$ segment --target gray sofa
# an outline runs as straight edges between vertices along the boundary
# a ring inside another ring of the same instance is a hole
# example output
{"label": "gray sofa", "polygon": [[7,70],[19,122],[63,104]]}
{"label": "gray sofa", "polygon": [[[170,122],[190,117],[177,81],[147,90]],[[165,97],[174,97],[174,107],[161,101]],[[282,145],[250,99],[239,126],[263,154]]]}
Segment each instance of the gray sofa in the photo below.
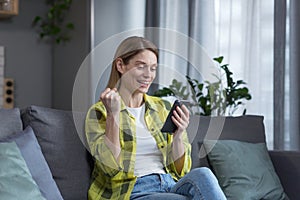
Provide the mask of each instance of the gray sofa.
{"label": "gray sofa", "polygon": [[[87,199],[87,193],[93,166],[93,160],[83,144],[82,135],[78,135],[77,131],[74,125],[72,112],[36,106],[31,106],[21,110],[17,108],[6,110],[0,108],[0,141],[3,142],[12,141],[19,135],[23,133],[26,127],[30,126],[36,138],[42,153],[50,170],[50,177],[44,178],[46,171],[38,176],[32,175],[33,179],[37,178],[49,179],[48,184],[40,185],[41,180],[36,181],[42,195],[54,200],[61,199],[53,194],[56,193],[66,200],[80,200]],[[248,116],[220,118],[221,122],[221,127],[214,126],[210,117],[205,117],[193,116],[188,131],[195,134],[191,134],[193,167],[206,166],[212,168],[210,159],[206,156],[203,157],[199,156],[199,150],[203,144],[204,138],[212,139],[216,136],[208,136],[221,130],[219,140],[232,140],[253,143],[265,143],[264,125],[262,116]],[[272,162],[286,194],[293,200],[299,199],[298,188],[300,184],[300,153],[287,151],[269,151]],[[31,173],[36,173],[37,169],[29,169]],[[0,169],[3,173],[8,169]],[[31,159],[34,159],[34,155],[30,155]],[[30,168],[29,161],[25,160]],[[53,190],[48,192],[47,188]],[[56,185],[58,190],[55,190]],[[54,181],[51,182],[52,177]]]}

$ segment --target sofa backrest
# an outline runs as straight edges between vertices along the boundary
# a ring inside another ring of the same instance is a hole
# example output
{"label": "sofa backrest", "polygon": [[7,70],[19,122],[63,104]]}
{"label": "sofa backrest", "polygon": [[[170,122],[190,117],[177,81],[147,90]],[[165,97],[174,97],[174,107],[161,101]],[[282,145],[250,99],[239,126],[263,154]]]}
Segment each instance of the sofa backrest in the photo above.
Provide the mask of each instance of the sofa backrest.
{"label": "sofa backrest", "polygon": [[256,115],[246,115],[234,117],[230,116],[224,117],[217,117],[201,116],[195,115],[190,118],[190,124],[187,130],[192,147],[192,162],[193,160],[192,168],[203,166],[209,166],[207,158],[204,154],[200,153],[200,150],[204,139],[234,140],[253,143],[266,143],[265,134],[265,130],[263,121],[264,117]]}
{"label": "sofa backrest", "polygon": [[20,116],[20,112],[19,108],[14,108],[12,109],[0,109],[0,139],[5,138],[10,135],[17,133],[23,130],[22,122]]}
{"label": "sofa backrest", "polygon": [[21,117],[22,117],[24,127],[31,126],[38,140],[45,158],[51,170],[53,177],[57,184],[64,199],[67,200],[80,200],[87,199],[87,193],[90,183],[93,162],[92,158],[81,141],[74,124],[73,115],[71,111],[67,111],[35,106],[30,106],[22,111]]}

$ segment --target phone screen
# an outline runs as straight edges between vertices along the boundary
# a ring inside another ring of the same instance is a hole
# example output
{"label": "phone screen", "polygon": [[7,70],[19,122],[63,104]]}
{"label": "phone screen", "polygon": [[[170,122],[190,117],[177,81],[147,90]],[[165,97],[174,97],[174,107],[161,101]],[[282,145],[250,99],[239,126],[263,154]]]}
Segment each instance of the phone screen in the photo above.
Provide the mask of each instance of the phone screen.
{"label": "phone screen", "polygon": [[178,100],[176,100],[173,105],[169,113],[163,126],[161,130],[163,132],[167,132],[171,134],[175,132],[177,128],[177,127],[172,120],[173,112],[176,108],[177,106],[181,106],[181,102]]}

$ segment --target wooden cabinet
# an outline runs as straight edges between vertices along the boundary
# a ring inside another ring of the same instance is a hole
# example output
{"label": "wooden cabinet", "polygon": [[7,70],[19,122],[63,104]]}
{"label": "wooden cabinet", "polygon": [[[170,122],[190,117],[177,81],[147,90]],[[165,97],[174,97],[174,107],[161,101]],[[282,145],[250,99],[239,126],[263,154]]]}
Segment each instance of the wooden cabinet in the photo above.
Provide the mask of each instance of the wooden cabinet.
{"label": "wooden cabinet", "polygon": [[18,15],[18,0],[0,0],[0,18],[4,18],[11,17],[17,15]]}

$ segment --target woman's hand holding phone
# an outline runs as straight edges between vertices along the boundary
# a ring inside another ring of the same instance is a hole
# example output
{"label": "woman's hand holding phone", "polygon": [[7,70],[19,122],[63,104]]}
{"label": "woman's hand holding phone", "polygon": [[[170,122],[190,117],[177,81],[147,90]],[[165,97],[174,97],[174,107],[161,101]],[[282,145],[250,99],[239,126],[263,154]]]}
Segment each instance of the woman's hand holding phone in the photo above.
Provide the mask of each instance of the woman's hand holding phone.
{"label": "woman's hand holding phone", "polygon": [[175,131],[174,135],[180,134],[188,127],[189,123],[189,111],[185,105],[183,104],[180,105],[182,106],[177,106],[175,110],[176,111],[173,111],[172,121],[174,122],[177,127],[176,131]]}
{"label": "woman's hand holding phone", "polygon": [[181,102],[178,100],[176,100],[173,105],[161,130],[163,132],[167,132],[171,134],[172,134],[179,131],[179,132],[183,132],[187,127],[189,123],[189,111],[185,105]]}

